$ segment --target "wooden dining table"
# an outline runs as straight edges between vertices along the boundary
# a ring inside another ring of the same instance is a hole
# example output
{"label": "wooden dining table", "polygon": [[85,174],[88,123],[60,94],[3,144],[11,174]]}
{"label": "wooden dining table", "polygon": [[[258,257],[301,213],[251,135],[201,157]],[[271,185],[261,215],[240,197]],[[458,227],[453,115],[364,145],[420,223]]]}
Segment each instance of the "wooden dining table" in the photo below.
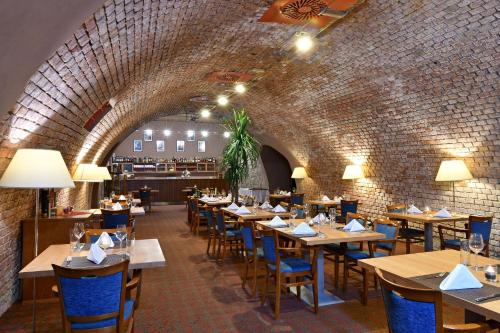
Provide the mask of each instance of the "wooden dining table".
{"label": "wooden dining table", "polygon": [[262,208],[246,207],[252,213],[248,214],[240,214],[235,211],[237,210],[232,210],[225,207],[221,209],[224,214],[237,219],[239,221],[247,221],[268,220],[274,218],[275,216],[279,216],[282,218],[290,218],[290,212],[278,213],[274,212],[270,210],[260,209]]}
{"label": "wooden dining table", "polygon": [[387,212],[383,215],[393,219],[404,220],[411,222],[424,223],[424,245],[425,251],[433,251],[433,225],[436,224],[448,222],[453,222],[468,221],[469,216],[467,215],[452,213],[452,217],[446,218],[442,218],[433,216],[438,212],[432,212],[420,214],[415,214],[404,212],[400,213],[392,212]]}
{"label": "wooden dining table", "polygon": [[[428,287],[428,280],[425,276],[431,274],[438,274],[452,271],[460,261],[460,251],[452,250],[437,251],[418,253],[360,260],[358,265],[371,271],[377,268],[383,271],[389,279],[397,283],[417,288]],[[500,321],[500,297],[479,303],[458,297],[457,294],[449,291],[443,291],[443,300],[448,303],[465,309],[466,315],[466,322],[484,318],[478,318],[478,315]],[[471,269],[471,271],[482,284],[498,287],[500,283],[486,281],[483,271],[476,271]],[[500,265],[500,260],[479,256],[479,265]],[[475,258],[472,258],[472,263],[475,264]],[[423,276],[425,279],[418,279]]]}
{"label": "wooden dining table", "polygon": [[[276,230],[280,235],[296,241],[304,246],[313,248],[317,253],[318,294],[318,306],[324,306],[343,302],[343,300],[326,290],[324,284],[324,256],[323,245],[334,243],[342,243],[380,240],[385,238],[384,234],[368,230],[361,232],[347,232],[342,230],[341,227],[333,229],[329,226],[324,226],[319,230],[323,233],[324,237],[315,236],[313,237],[302,237],[294,235],[291,228],[273,228],[269,226],[270,221],[256,221],[256,225],[266,228],[270,228]],[[301,288],[306,291],[301,293],[301,298],[307,303],[312,306],[314,305],[312,290],[309,288]],[[297,225],[306,220],[302,219],[296,219],[292,221]]]}

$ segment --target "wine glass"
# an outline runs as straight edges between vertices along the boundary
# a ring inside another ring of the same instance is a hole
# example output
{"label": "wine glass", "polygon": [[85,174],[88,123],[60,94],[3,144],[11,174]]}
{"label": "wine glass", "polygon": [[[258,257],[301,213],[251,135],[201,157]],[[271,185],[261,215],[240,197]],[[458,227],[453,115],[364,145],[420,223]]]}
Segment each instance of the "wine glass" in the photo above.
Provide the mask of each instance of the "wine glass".
{"label": "wine glass", "polygon": [[310,208],[309,204],[306,204],[304,207],[304,217],[306,221],[308,220],[309,212],[310,212]]}
{"label": "wine glass", "polygon": [[84,246],[80,246],[80,240],[83,236],[85,234],[85,230],[84,225],[82,222],[75,222],[73,228],[73,234],[77,239],[76,247],[78,251],[79,250]]}
{"label": "wine glass", "polygon": [[297,209],[295,206],[292,206],[290,209],[290,215],[291,219],[290,224],[293,228],[294,225],[294,221],[298,214]]}
{"label": "wine glass", "polygon": [[117,229],[115,233],[116,238],[119,240],[120,244],[119,246],[121,252],[122,244],[123,240],[127,237],[127,229],[125,224],[119,224],[118,226],[117,224]]}
{"label": "wine glass", "polygon": [[330,208],[328,213],[330,221],[330,225],[332,229],[335,229],[336,215],[336,207],[332,207]]}
{"label": "wine glass", "polygon": [[475,270],[477,271],[479,270],[478,259],[478,253],[481,252],[484,247],[484,241],[482,235],[478,233],[472,233],[469,238],[469,247],[475,254],[476,261]]}
{"label": "wine glass", "polygon": [[318,236],[321,238],[323,238],[327,236],[322,232],[321,231],[321,226],[323,226],[326,222],[326,217],[324,213],[320,213],[318,219]]}

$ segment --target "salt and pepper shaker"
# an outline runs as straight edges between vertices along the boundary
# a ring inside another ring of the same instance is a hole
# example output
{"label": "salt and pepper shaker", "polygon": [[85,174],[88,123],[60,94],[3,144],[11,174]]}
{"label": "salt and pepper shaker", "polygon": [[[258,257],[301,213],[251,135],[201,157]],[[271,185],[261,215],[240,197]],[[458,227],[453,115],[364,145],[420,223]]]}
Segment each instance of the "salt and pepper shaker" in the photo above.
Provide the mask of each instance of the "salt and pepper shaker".
{"label": "salt and pepper shaker", "polygon": [[493,265],[487,265],[485,269],[485,277],[487,281],[494,282],[496,281],[497,271],[497,267]]}

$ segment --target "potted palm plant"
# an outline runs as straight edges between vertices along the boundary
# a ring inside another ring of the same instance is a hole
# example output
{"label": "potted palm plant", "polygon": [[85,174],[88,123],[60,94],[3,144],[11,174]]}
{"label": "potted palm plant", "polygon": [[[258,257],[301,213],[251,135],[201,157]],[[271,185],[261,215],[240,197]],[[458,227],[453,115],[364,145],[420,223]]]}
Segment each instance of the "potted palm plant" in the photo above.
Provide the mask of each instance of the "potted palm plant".
{"label": "potted palm plant", "polygon": [[226,119],[224,125],[225,129],[231,133],[229,141],[223,151],[222,166],[225,178],[229,185],[233,200],[237,201],[239,189],[239,185],[248,177],[250,168],[255,166],[256,162],[260,156],[261,145],[248,130],[248,126],[250,123],[250,119],[244,109],[233,109],[233,118]]}

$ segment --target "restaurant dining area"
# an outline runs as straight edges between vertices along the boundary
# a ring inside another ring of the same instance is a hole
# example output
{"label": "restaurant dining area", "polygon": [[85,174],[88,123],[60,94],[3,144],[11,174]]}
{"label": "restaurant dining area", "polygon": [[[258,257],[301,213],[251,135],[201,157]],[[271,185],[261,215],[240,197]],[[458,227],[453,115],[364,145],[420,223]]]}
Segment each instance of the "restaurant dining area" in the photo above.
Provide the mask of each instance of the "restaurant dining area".
{"label": "restaurant dining area", "polygon": [[363,0],[71,0],[25,1],[5,0],[0,8],[0,332],[150,333],[154,332],[433,333],[457,332],[472,333],[500,332],[500,169],[499,2],[491,0],[401,1]]}

